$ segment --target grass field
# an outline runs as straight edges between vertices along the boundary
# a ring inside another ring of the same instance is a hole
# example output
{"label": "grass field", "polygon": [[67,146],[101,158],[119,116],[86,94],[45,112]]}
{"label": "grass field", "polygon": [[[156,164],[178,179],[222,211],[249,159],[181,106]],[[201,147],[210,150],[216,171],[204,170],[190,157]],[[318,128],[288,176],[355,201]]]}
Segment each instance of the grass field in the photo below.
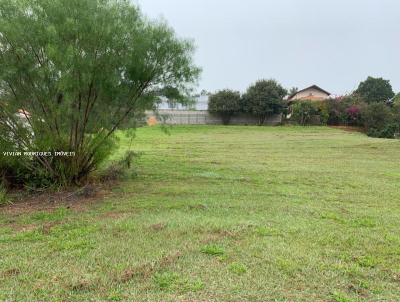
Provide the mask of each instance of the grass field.
{"label": "grass field", "polygon": [[[81,208],[62,206],[50,211],[40,210],[17,214],[8,208],[0,209],[0,301],[275,301],[400,301],[400,142],[396,140],[372,139],[361,134],[321,127],[262,127],[184,126],[172,128],[170,136],[155,128],[140,128],[131,146],[142,153],[131,172],[132,176],[120,183],[104,198]],[[127,139],[121,139],[120,155],[132,143]]]}

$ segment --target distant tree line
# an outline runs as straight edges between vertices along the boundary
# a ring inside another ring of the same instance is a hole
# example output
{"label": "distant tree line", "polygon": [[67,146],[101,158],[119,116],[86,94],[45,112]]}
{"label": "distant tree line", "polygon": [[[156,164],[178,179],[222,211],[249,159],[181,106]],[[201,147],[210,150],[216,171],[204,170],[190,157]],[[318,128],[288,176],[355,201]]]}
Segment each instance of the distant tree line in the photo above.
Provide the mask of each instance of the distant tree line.
{"label": "distant tree line", "polygon": [[387,138],[400,137],[400,93],[395,94],[389,80],[381,78],[368,77],[365,81],[361,82],[356,90],[350,94],[344,96],[332,98],[323,101],[299,100],[288,106],[287,97],[297,92],[297,88],[286,89],[275,80],[260,80],[250,86],[244,94],[227,89],[216,92],[210,95],[209,108],[210,113],[221,115],[224,124],[229,124],[231,117],[237,114],[246,113],[258,117],[259,125],[263,125],[268,116],[275,114],[291,112],[290,117],[287,121],[301,125],[321,124],[363,127],[368,136]]}

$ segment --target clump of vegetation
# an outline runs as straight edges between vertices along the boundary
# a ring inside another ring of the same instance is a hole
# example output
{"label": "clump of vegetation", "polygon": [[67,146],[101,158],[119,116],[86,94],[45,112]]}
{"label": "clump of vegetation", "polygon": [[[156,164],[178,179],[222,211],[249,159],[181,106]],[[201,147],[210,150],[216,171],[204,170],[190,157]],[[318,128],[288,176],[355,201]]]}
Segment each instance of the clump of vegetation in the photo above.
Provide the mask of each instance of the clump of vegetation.
{"label": "clump of vegetation", "polygon": [[173,272],[165,271],[167,272],[157,273],[154,276],[154,281],[157,286],[162,290],[171,291],[177,291],[183,293],[192,292],[196,292],[203,289],[204,285],[202,281],[198,279],[191,280],[187,278],[183,278],[180,274]]}
{"label": "clump of vegetation", "polygon": [[212,244],[208,245],[207,245],[201,248],[201,252],[208,255],[217,256],[221,256],[225,254],[225,252],[224,248],[218,245]]}
{"label": "clump of vegetation", "polygon": [[0,206],[5,205],[9,203],[9,199],[7,193],[7,191],[3,183],[1,181],[0,184]]}
{"label": "clump of vegetation", "polygon": [[327,120],[327,124],[332,125],[363,126],[361,112],[366,105],[360,98],[353,96],[345,96],[343,97],[334,98],[323,101],[326,105],[328,117]]}
{"label": "clump of vegetation", "polygon": [[[128,1],[96,0],[68,1],[60,0],[40,0],[36,1],[1,1],[0,42],[0,151],[28,151],[51,152],[50,156],[41,155],[15,160],[3,157],[0,164],[10,182],[29,186],[46,187],[52,184],[62,186],[81,183],[109,157],[115,147],[114,133],[120,128],[140,117],[146,109],[151,109],[159,97],[165,95],[183,96],[189,92],[191,83],[197,80],[199,72],[192,59],[194,48],[191,42],[177,38],[173,30],[163,22],[153,22],[142,16],[138,8]],[[73,156],[53,156],[58,151],[74,152]]]}
{"label": "clump of vegetation", "polygon": [[257,117],[259,125],[263,125],[267,117],[276,114],[282,113],[284,108],[284,104],[283,99],[287,94],[287,90],[280,85],[277,81],[270,79],[272,80],[258,80],[255,84],[250,86],[247,90],[245,94],[243,95],[242,106],[244,112],[249,113]]}
{"label": "clump of vegetation", "polygon": [[352,298],[348,297],[349,296],[343,293],[338,291],[335,291],[331,293],[331,295],[333,299],[333,301],[338,302],[355,302]]}
{"label": "clump of vegetation", "polygon": [[130,169],[134,160],[138,155],[138,154],[132,151],[127,151],[123,157],[119,160],[111,163],[105,170],[101,171],[100,175],[100,179],[104,181],[113,181],[118,180],[126,176],[126,172]]}
{"label": "clump of vegetation", "polygon": [[395,116],[391,109],[386,104],[382,103],[372,103],[367,106],[362,113],[363,122],[368,135],[373,137],[386,138],[394,138],[396,134],[398,134],[400,130],[400,125],[399,121],[396,121]]}
{"label": "clump of vegetation", "polygon": [[225,90],[219,91],[213,94],[209,98],[208,109],[210,113],[217,114],[221,116],[222,120],[225,125],[229,124],[231,117],[236,113],[240,112],[240,103],[241,99],[240,92],[236,91],[229,90]]}
{"label": "clump of vegetation", "polygon": [[229,267],[228,267],[230,271],[238,275],[241,275],[247,272],[247,266],[241,263],[235,262],[231,264],[230,263]]}
{"label": "clump of vegetation", "polygon": [[316,102],[310,101],[299,101],[292,105],[292,115],[291,119],[298,123],[299,124],[304,126],[307,125],[315,124],[319,124],[321,123],[319,115],[320,111]]}

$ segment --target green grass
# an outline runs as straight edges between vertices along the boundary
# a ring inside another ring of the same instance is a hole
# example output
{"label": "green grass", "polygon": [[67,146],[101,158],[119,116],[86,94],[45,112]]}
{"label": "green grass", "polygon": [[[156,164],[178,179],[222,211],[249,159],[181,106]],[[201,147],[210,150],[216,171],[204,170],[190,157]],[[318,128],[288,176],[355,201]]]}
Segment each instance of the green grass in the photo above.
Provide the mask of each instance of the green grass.
{"label": "green grass", "polygon": [[[82,211],[62,207],[54,211],[42,211],[21,215],[0,214],[0,301],[268,301],[400,301],[400,141],[369,138],[361,134],[320,127],[263,127],[184,126],[172,128],[170,136],[155,128],[140,128],[131,146],[141,154],[128,178],[115,188],[112,195]],[[130,145],[130,139],[121,138],[121,149],[113,158],[118,158]]]}

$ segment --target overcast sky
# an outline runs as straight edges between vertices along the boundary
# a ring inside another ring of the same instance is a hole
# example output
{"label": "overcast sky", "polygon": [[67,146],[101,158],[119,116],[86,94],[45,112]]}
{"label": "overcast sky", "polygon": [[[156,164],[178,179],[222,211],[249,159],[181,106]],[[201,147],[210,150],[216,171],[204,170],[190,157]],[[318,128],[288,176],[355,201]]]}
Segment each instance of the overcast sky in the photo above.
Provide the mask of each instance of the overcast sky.
{"label": "overcast sky", "polygon": [[318,85],[334,94],[342,94],[354,90],[360,81],[365,79],[368,75],[390,79],[395,91],[400,91],[400,0],[394,0],[163,0],[134,0],[141,8],[144,14],[152,18],[165,18],[179,36],[193,39],[197,48],[195,59],[197,64],[203,68],[199,88],[211,91],[227,88],[243,91],[253,82],[262,78],[274,78],[288,88],[295,86],[301,88],[314,84]]}

